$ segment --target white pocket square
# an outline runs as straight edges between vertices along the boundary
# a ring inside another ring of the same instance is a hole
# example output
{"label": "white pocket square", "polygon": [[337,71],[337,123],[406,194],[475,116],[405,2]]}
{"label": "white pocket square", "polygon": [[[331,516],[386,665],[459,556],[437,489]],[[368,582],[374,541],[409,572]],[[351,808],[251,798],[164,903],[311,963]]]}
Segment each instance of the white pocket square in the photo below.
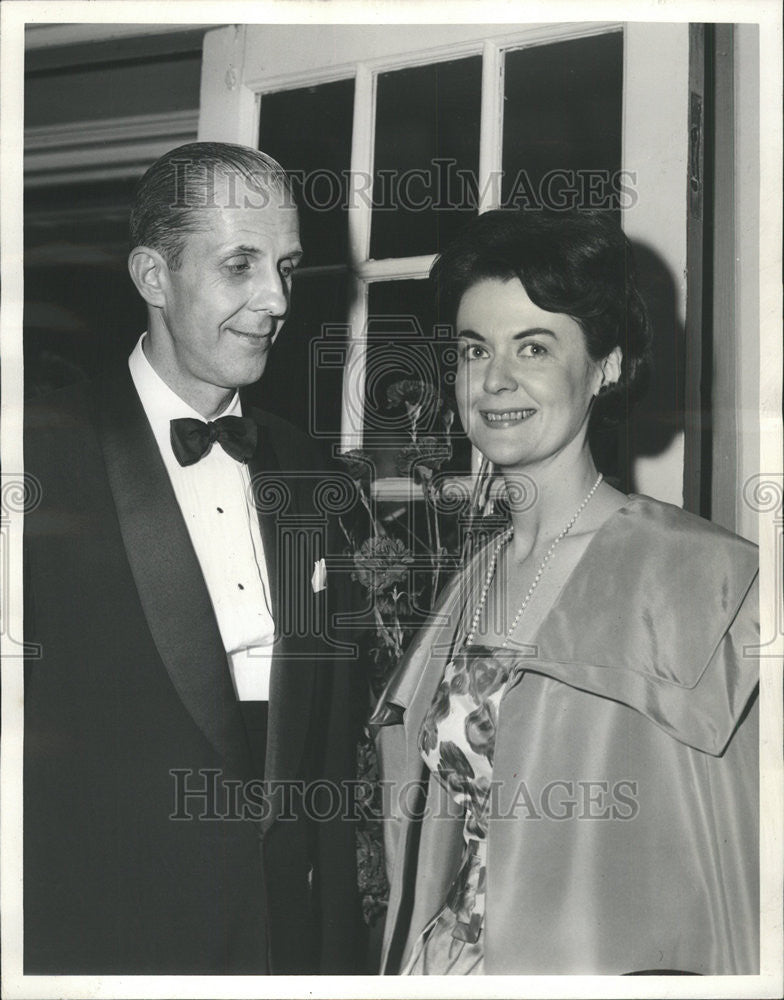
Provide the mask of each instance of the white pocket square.
{"label": "white pocket square", "polygon": [[326,579],[327,573],[325,560],[322,558],[315,562],[314,569],[311,579],[312,588],[314,593],[318,593],[326,588]]}

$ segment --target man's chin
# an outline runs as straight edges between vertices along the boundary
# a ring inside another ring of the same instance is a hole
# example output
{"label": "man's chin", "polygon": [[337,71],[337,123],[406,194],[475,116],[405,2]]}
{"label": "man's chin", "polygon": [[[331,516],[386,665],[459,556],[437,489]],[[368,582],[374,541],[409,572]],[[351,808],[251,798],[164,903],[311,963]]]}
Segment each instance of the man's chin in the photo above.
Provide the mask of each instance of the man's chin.
{"label": "man's chin", "polygon": [[251,385],[257,382],[263,375],[266,369],[268,360],[268,351],[263,356],[255,359],[254,364],[240,367],[236,373],[237,379],[233,386],[239,388]]}

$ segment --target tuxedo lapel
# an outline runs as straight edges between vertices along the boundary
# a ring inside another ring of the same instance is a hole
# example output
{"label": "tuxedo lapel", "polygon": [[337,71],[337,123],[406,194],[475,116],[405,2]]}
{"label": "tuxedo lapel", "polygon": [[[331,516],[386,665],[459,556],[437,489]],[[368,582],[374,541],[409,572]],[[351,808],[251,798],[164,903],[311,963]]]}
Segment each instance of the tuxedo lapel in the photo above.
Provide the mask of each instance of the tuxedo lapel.
{"label": "tuxedo lapel", "polygon": [[149,627],[160,656],[179,697],[200,730],[222,757],[241,773],[250,773],[249,751],[226,660],[226,656],[204,580],[168,476],[153,435],[129,375],[103,383],[98,396],[97,422],[107,471],[127,556]]}
{"label": "tuxedo lapel", "polygon": [[[277,634],[271,673],[265,778],[272,782],[302,777],[302,761],[310,723],[314,696],[316,641],[314,637],[299,638],[290,634],[291,601],[312,599],[312,590],[307,568],[302,566],[294,541],[308,531],[302,519],[305,511],[302,494],[303,481],[313,482],[311,477],[300,478],[295,472],[276,427],[259,410],[245,409],[259,424],[258,448],[249,465],[259,517],[270,585]],[[276,810],[274,806],[268,822],[273,822]]]}
{"label": "tuxedo lapel", "polygon": [[270,589],[270,599],[273,618],[277,624],[281,604],[282,584],[278,554],[279,545],[278,534],[278,513],[286,511],[285,487],[280,470],[280,461],[272,442],[270,433],[259,411],[251,410],[249,414],[256,422],[259,429],[256,449],[248,464],[253,502],[257,510]]}

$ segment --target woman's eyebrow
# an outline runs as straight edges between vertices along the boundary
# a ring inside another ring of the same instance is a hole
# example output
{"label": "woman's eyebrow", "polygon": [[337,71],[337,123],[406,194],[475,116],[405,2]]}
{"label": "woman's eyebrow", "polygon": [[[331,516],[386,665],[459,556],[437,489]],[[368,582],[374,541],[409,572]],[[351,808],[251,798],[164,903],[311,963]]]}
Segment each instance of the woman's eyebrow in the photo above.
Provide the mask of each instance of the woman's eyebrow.
{"label": "woman's eyebrow", "polygon": [[[546,328],[537,327],[522,330],[512,336],[512,340],[518,340],[533,336],[547,336],[553,339],[557,339],[557,335],[552,331]],[[471,329],[459,330],[457,336],[485,342],[485,338],[479,333]]]}
{"label": "woman's eyebrow", "polygon": [[554,339],[557,339],[556,334],[548,328],[535,327],[533,328],[529,328],[514,334],[512,339],[517,340],[532,336],[548,336]]}

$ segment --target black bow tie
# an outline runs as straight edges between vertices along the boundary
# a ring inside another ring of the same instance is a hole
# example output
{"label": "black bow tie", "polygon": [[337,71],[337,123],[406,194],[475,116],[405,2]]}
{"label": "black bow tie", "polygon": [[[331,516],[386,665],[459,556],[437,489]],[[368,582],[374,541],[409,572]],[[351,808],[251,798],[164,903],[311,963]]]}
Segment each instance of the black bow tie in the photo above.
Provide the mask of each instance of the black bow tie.
{"label": "black bow tie", "polygon": [[252,456],[256,448],[258,432],[257,425],[251,418],[235,416],[223,416],[214,421],[206,422],[193,418],[179,418],[170,421],[170,440],[173,451],[180,465],[185,466],[194,464],[210,451],[213,443],[217,441],[227,454],[239,462],[245,461]]}

